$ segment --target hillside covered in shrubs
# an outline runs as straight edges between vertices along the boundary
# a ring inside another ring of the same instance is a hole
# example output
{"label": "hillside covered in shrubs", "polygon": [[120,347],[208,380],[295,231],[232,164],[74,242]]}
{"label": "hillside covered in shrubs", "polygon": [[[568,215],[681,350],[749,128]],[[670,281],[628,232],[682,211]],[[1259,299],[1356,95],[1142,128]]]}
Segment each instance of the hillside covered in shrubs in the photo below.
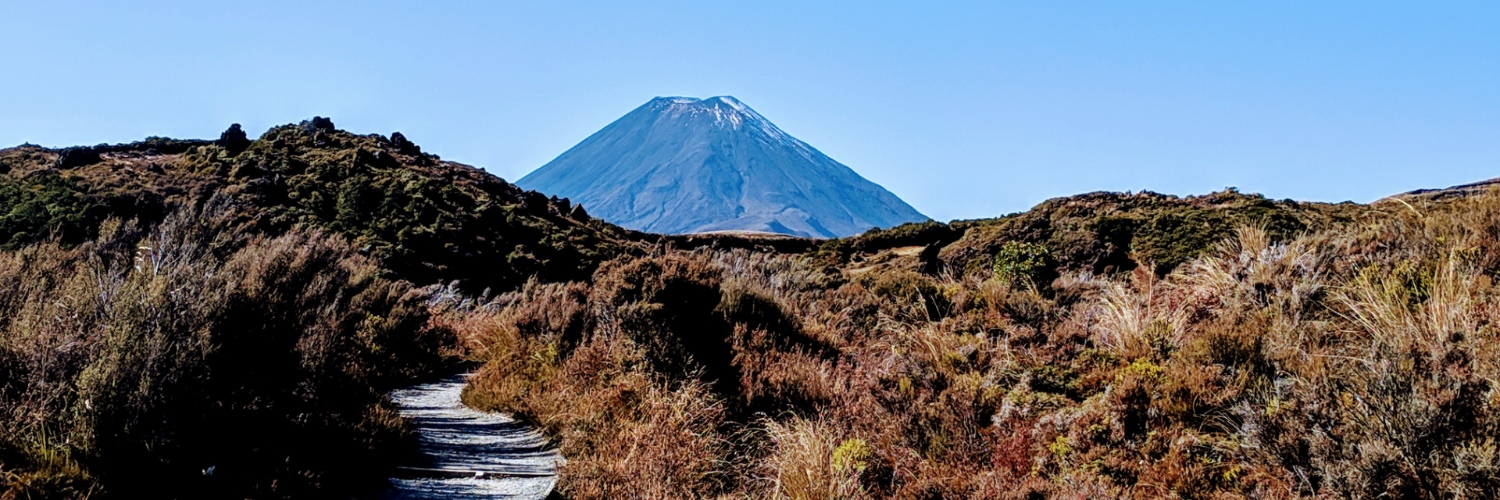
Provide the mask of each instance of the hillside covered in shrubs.
{"label": "hillside covered in shrubs", "polygon": [[828,242],[737,234],[664,237],[621,230],[562,200],[524,191],[477,169],[441,160],[399,136],[349,134],[322,118],[272,129],[253,141],[235,126],[215,141],[161,139],[59,150],[26,145],[0,151],[0,412],[0,498],[353,498],[378,496],[391,465],[411,453],[406,426],[390,407],[387,392],[430,375],[478,369],[463,397],[470,406],[513,413],[550,435],[568,459],[557,493],[564,498],[1278,498],[1311,497],[1489,498],[1500,494],[1500,414],[1496,410],[1500,193],[1413,197],[1367,205],[1303,203],[1235,192],[1179,197],[1149,193],[1093,193],[1048,201],[1027,212],[992,219],[906,225]]}
{"label": "hillside covered in shrubs", "polygon": [[1500,195],[1336,205],[1275,202],[1230,191],[1199,197],[1099,193],[1050,201],[1029,212],[992,220],[907,226],[829,242],[804,255],[669,249],[607,263],[588,282],[531,283],[486,305],[438,313],[485,367],[465,395],[476,406],[519,413],[552,433],[569,459],[560,488],[570,498],[1295,498],[1490,498],[1500,494],[1500,416],[1495,401],[1500,215]]}
{"label": "hillside covered in shrubs", "polygon": [[443,161],[396,135],[359,135],[335,129],[328,119],[273,128],[253,141],[234,125],[216,141],[153,138],[130,144],[52,149],[29,145],[0,150],[0,393],[0,498],[327,498],[379,492],[389,467],[403,452],[404,426],[386,400],[385,392],[463,361],[449,330],[428,320],[434,294],[510,289],[528,280],[582,280],[607,259],[639,249],[649,238],[590,218],[582,208],[521,189],[474,168]]}
{"label": "hillside covered in shrubs", "polygon": [[91,238],[101,224],[110,218],[153,224],[178,207],[197,207],[216,197],[226,198],[227,217],[246,222],[246,230],[275,235],[297,227],[327,230],[341,235],[402,279],[424,284],[457,279],[474,291],[512,287],[535,275],[543,279],[583,279],[599,264],[641,237],[589,217],[581,207],[519,188],[479,169],[445,161],[424,152],[399,133],[360,135],[336,129],[330,119],[318,118],[298,124],[275,127],[253,141],[235,124],[216,141],[151,138],[136,143],[53,149],[25,145],[0,151],[0,248],[15,249],[25,244],[52,240],[71,245]]}
{"label": "hillside covered in shrubs", "polygon": [[0,357],[0,486],[21,498],[55,497],[184,498],[239,496],[274,497],[369,489],[364,469],[380,469],[397,453],[402,424],[385,402],[383,389],[405,383],[442,363],[448,333],[428,326],[425,294],[407,282],[382,278],[380,269],[345,239],[316,230],[295,229],[277,236],[247,233],[216,205],[199,212],[179,211],[152,227],[106,220],[96,237],[69,247],[50,240],[0,254]]}

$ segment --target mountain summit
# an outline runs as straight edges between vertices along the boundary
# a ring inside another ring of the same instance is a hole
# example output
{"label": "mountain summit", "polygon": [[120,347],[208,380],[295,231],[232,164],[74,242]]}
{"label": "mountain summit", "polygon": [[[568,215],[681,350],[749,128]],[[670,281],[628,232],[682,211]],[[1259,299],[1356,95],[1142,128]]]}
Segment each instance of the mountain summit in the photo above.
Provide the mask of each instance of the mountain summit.
{"label": "mountain summit", "polygon": [[785,132],[732,96],[707,98],[657,97],[627,114],[517,182],[522,187],[569,199],[586,207],[590,214],[631,229],[670,234],[739,230],[768,232],[823,238],[854,235],[874,227],[884,228],[928,219],[893,194]]}

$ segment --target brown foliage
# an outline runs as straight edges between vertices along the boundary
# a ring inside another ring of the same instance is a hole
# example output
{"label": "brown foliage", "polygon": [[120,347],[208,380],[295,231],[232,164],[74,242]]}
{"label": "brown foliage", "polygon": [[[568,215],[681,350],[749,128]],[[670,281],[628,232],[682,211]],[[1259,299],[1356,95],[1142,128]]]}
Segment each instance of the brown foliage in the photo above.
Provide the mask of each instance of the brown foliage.
{"label": "brown foliage", "polygon": [[426,297],[403,282],[392,282],[341,238],[299,229],[277,237],[247,235],[212,205],[203,212],[179,212],[150,230],[110,221],[95,239],[72,248],[44,242],[0,255],[0,296],[0,480],[0,488],[21,496],[87,497],[103,492],[124,497],[150,492],[155,497],[276,496],[371,488],[369,470],[389,461],[402,426],[385,405],[382,391],[427,369],[437,360],[442,332],[427,328]]}
{"label": "brown foliage", "polygon": [[469,315],[471,341],[482,343],[489,363],[468,394],[479,405],[520,412],[555,433],[570,460],[562,490],[574,498],[744,496],[773,498],[1322,497],[1488,498],[1500,493],[1493,380],[1499,376],[1495,278],[1500,262],[1500,195],[1411,207],[1375,205],[1357,223],[1291,237],[1252,223],[1165,276],[1144,270],[1108,277],[1069,272],[1046,286],[972,275],[958,278],[893,268],[823,269],[824,260],[737,251],[671,252],[609,263],[587,284],[538,286],[496,302],[493,310]]}

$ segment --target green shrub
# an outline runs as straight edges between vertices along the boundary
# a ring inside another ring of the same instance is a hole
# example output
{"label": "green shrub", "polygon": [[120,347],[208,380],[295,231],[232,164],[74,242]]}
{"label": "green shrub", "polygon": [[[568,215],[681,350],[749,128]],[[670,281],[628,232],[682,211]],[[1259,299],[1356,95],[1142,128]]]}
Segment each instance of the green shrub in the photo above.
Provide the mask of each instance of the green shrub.
{"label": "green shrub", "polygon": [[1032,243],[1012,241],[1004,244],[994,258],[993,275],[995,279],[1017,286],[1046,286],[1055,275],[1050,253],[1045,246]]}
{"label": "green shrub", "polygon": [[0,249],[14,250],[25,244],[42,241],[54,237],[69,243],[78,243],[90,234],[99,221],[98,201],[89,199],[78,185],[52,171],[19,179],[0,177]]}

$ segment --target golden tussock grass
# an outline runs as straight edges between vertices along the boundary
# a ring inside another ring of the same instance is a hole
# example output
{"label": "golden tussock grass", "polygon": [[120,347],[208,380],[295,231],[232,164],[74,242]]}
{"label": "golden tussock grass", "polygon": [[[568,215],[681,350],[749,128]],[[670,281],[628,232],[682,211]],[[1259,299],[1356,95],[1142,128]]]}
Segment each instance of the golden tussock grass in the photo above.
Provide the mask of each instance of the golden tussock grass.
{"label": "golden tussock grass", "polygon": [[1500,494],[1500,457],[1493,381],[1499,376],[1495,277],[1500,268],[1500,195],[1383,210],[1341,227],[1282,238],[1252,223],[1164,275],[1147,266],[1111,275],[1064,273],[1050,284],[879,268],[847,273],[824,260],[736,251],[668,251],[606,264],[589,283],[531,286],[463,319],[477,325],[459,328],[488,362],[468,396],[483,406],[519,412],[553,432],[572,462],[564,473],[562,492],[573,498],[637,497],[872,498],[1322,497],[1487,498]]}

